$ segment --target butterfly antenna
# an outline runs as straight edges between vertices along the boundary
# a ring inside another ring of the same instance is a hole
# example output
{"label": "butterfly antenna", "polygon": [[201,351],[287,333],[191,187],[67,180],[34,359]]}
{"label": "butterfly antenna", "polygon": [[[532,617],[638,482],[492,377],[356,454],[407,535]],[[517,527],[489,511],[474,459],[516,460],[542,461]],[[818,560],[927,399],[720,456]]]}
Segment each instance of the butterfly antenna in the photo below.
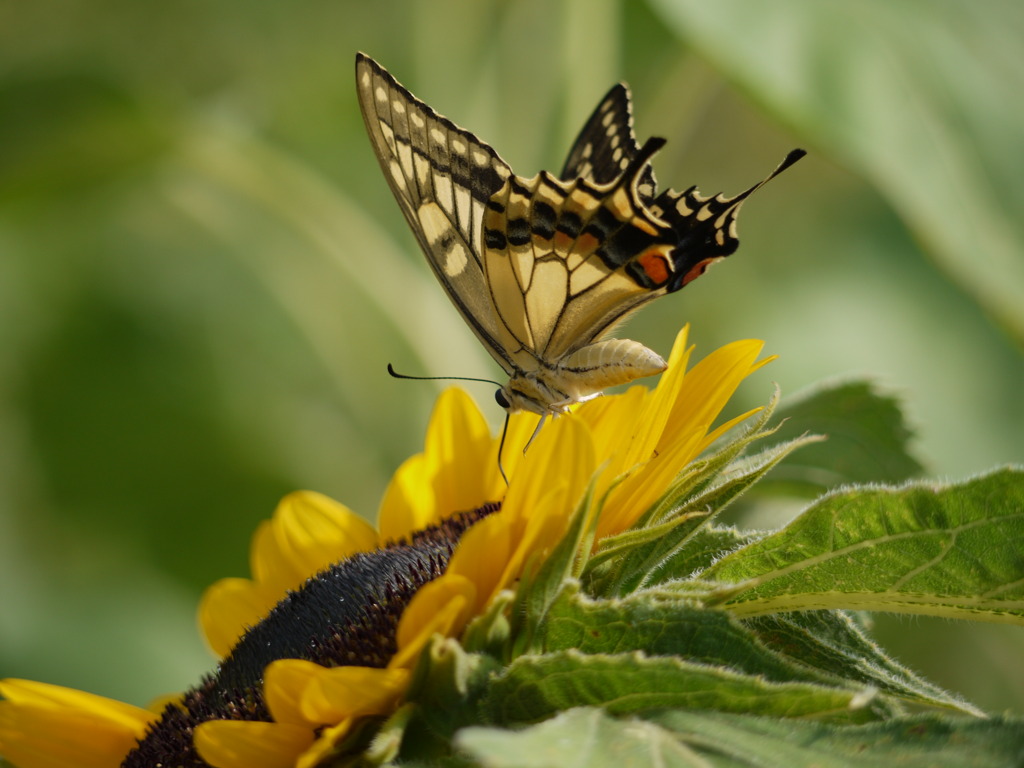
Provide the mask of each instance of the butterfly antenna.
{"label": "butterfly antenna", "polygon": [[494,384],[500,388],[502,386],[500,382],[482,378],[447,376],[416,376],[401,374],[395,371],[391,363],[387,363],[387,367],[388,373],[394,378],[401,379],[425,381],[436,380],[450,380],[469,381]]}

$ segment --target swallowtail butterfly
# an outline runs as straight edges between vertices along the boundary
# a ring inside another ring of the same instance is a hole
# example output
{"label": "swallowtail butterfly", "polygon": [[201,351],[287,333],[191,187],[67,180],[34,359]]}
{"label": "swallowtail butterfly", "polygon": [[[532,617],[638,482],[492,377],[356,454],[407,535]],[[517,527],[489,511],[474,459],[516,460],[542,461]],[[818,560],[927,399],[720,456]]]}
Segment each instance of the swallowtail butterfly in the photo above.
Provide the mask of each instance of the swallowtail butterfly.
{"label": "swallowtail butterfly", "polygon": [[359,53],[355,62],[358,96],[368,133],[385,176],[430,265],[452,302],[510,380],[496,392],[497,402],[509,411],[528,410],[542,415],[562,413],[570,405],[598,395],[603,389],[664,371],[664,359],[636,341],[605,338],[628,314],[655,298],[680,289],[737,248],[736,217],[744,199],[806,154],[794,149],[766,179],[734,197],[702,197],[695,188],[658,192],[650,160],[666,141],[653,137],[640,147],[633,133],[630,92],[624,84],[614,85],[584,125],[559,176],[543,171],[529,179],[516,175],[492,148],[415,97],[374,60]]}

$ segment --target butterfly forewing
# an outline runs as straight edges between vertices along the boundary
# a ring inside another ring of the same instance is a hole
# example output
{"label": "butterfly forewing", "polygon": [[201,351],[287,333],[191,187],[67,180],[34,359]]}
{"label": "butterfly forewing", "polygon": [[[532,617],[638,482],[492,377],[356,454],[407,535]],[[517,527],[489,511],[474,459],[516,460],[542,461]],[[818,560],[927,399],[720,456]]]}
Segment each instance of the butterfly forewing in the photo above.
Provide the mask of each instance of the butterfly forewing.
{"label": "butterfly forewing", "polygon": [[357,90],[364,120],[375,151],[386,178],[430,264],[454,304],[494,358],[511,374],[513,361],[499,338],[499,331],[483,269],[482,221],[487,202],[512,173],[493,149],[419,101],[373,60],[359,53],[356,65]]}

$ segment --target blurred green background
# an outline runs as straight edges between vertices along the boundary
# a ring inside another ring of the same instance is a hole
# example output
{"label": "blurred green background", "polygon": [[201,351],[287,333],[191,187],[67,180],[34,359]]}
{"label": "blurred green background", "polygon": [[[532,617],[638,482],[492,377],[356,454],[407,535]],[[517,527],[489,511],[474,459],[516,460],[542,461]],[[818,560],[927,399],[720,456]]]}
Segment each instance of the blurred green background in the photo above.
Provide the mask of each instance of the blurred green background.
{"label": "blurred green background", "polygon": [[[734,411],[765,401],[775,380],[789,395],[823,378],[864,373],[903,398],[930,476],[958,480],[996,464],[1024,461],[1024,101],[1024,7],[1019,2],[754,0],[327,2],[64,0],[0,3],[0,674],[65,684],[139,703],[194,683],[212,663],[195,630],[194,611],[202,587],[223,575],[246,575],[249,534],[289,489],[310,488],[332,495],[372,519],[389,474],[420,445],[436,386],[388,379],[386,362],[408,373],[493,376],[498,372],[436,286],[379,171],[358,113],[353,82],[353,53],[366,50],[430,105],[491,143],[521,175],[559,167],[575,132],[610,85],[623,78],[634,90],[638,135],[671,139],[655,163],[661,184],[735,193],[763,177],[794,146],[811,153],[743,209],[740,252],[689,289],[645,309],[627,334],[666,354],[677,328],[690,321],[699,356],[737,337],[761,337],[778,360],[746,384]],[[876,617],[879,638],[903,660],[988,709],[1024,711],[1024,633],[1019,628]],[[487,385],[469,385],[497,426],[501,416]]]}

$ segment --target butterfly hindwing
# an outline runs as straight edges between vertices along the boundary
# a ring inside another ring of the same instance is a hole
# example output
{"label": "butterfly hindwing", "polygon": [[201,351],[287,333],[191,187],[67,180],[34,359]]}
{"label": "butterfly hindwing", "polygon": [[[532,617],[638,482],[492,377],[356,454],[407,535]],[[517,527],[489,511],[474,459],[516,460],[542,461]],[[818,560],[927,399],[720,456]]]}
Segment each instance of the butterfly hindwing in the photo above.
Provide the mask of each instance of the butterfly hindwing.
{"label": "butterfly hindwing", "polygon": [[668,189],[649,204],[653,213],[667,222],[675,230],[677,243],[672,252],[673,275],[666,287],[667,292],[674,292],[700,276],[710,264],[735,252],[739,244],[736,228],[736,221],[742,203],[757,190],[806,154],[803,149],[792,150],[767,178],[731,198],[721,194],[710,197],[702,196],[695,186],[681,192]]}
{"label": "butterfly hindwing", "polygon": [[[625,170],[640,150],[634,134],[631,95],[628,87],[622,82],[612,87],[595,109],[581,130],[567,156],[560,178],[565,181],[581,178],[600,184],[607,184],[615,181]],[[638,192],[645,202],[653,197],[657,185],[653,170],[649,164],[644,169],[638,183]]]}
{"label": "butterfly hindwing", "polygon": [[512,172],[492,148],[439,114],[414,96],[373,60],[359,53],[356,63],[357,90],[365,124],[386,179],[437,277],[461,314],[494,358],[511,374],[513,363],[501,341],[483,268],[482,218],[488,201],[503,185]]}
{"label": "butterfly hindwing", "polygon": [[500,283],[510,285],[514,276],[517,289],[497,295],[496,307],[505,324],[521,345],[532,350],[543,361],[551,365],[601,336],[633,309],[661,294],[671,275],[670,249],[674,243],[672,230],[647,211],[638,196],[637,187],[651,156],[664,142],[655,138],[632,156],[631,163],[609,184],[595,184],[583,177],[566,182],[543,172],[532,179],[512,177],[500,196],[502,212],[490,208],[485,218],[485,271],[494,284],[494,276],[503,276]]}

